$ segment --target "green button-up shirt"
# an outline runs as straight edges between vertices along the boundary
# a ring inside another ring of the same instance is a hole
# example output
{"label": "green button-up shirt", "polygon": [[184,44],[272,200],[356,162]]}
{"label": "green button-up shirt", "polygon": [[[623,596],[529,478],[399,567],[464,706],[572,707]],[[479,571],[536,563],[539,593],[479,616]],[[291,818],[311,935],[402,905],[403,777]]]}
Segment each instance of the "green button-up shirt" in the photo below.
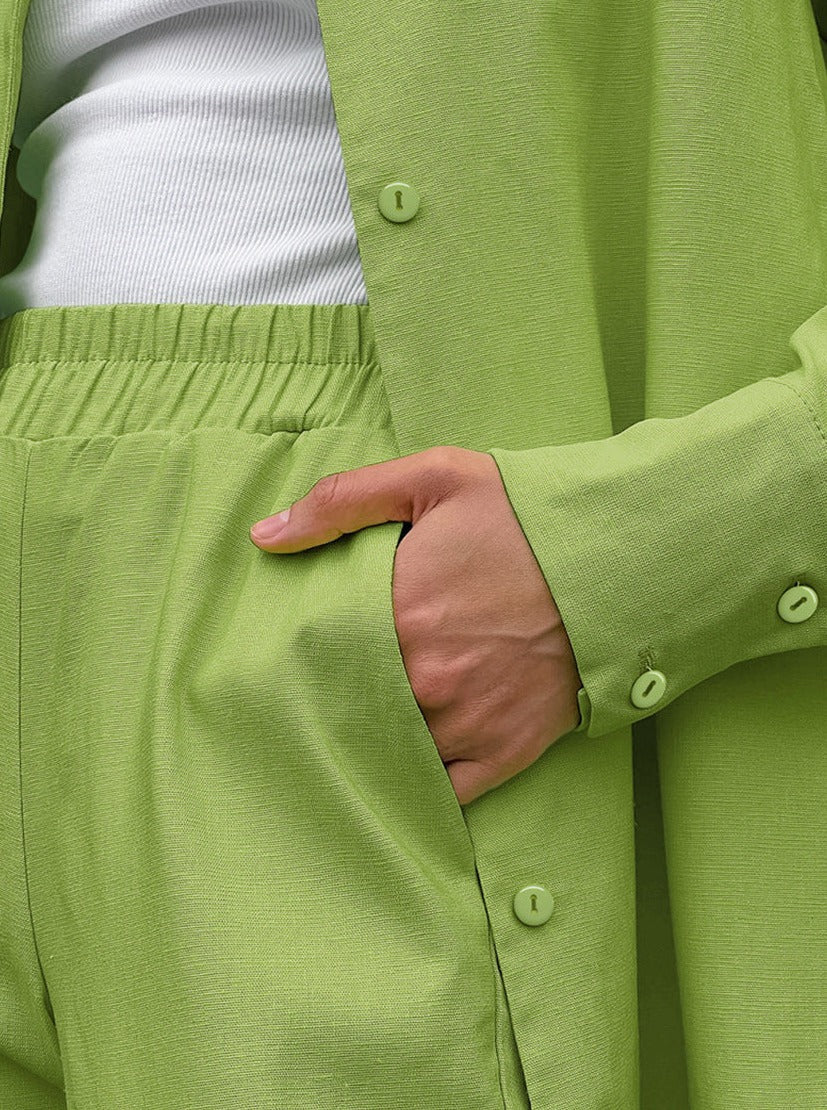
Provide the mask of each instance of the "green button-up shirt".
{"label": "green button-up shirt", "polygon": [[[527,0],[506,5],[319,0],[318,9],[361,258],[401,453],[447,443],[490,452],[569,633],[583,684],[583,729],[559,742],[525,772],[464,807],[491,942],[491,1026],[514,1033],[491,1038],[503,1078],[502,1106],[516,1106],[515,1050],[532,1108],[630,1110],[823,1110],[827,1103],[827,429],[827,28],[823,0],[747,0],[710,4],[654,0],[597,5]],[[25,0],[0,0],[0,124],[8,147],[19,84]],[[0,247],[5,272],[24,249],[33,207],[15,182],[10,149]],[[554,899],[547,921],[532,928],[515,911],[515,895],[540,886]],[[417,211],[408,219],[388,219],[380,198],[394,181],[416,190]],[[439,1110],[440,1043],[434,1039],[432,1072],[409,1077],[425,1108]]]}

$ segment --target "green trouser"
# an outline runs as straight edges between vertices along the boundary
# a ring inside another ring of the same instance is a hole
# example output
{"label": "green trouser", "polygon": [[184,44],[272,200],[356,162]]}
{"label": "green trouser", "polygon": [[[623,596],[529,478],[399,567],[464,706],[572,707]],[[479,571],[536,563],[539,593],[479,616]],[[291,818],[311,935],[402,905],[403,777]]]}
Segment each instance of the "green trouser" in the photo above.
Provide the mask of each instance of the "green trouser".
{"label": "green trouser", "polygon": [[365,528],[322,546],[293,554],[262,553],[249,538],[250,525],[304,495],[321,476],[398,456],[367,305],[118,304],[27,309],[0,321],[1,608],[0,687],[0,1084],[4,1110],[271,1110],[485,1110],[529,1107],[464,814],[408,681],[394,625],[391,582],[401,522]]}

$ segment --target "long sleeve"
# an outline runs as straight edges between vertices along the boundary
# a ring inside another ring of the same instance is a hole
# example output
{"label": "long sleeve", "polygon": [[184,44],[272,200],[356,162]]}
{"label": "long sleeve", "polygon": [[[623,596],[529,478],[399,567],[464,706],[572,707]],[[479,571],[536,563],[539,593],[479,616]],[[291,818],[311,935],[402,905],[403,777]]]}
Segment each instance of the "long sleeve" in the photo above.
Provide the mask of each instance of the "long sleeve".
{"label": "long sleeve", "polygon": [[605,439],[521,450],[491,449],[511,503],[559,609],[574,652],[583,685],[580,730],[590,737],[603,736],[652,714],[706,678],[741,661],[765,655],[827,644],[827,305],[805,320],[789,339],[801,365],[789,373],[763,378],[679,418],[646,418]]}

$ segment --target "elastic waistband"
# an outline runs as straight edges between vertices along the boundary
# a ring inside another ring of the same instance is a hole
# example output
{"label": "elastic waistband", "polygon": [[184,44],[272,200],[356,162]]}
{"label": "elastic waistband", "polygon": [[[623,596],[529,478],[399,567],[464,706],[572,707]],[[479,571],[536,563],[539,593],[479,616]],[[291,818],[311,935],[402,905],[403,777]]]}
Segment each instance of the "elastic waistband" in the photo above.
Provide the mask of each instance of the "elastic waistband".
{"label": "elastic waistband", "polygon": [[212,424],[268,433],[339,423],[380,403],[384,393],[370,310],[366,303],[322,304],[275,304],[121,303],[105,305],[73,305],[24,309],[0,320],[0,434],[37,439],[62,435],[120,434],[153,428],[185,429]]}
{"label": "elastic waistband", "polygon": [[0,320],[0,366],[24,362],[103,360],[164,360],[190,362],[356,363],[363,365],[378,361],[370,312],[368,304],[274,304],[122,303],[98,305],[76,305],[25,309]]}

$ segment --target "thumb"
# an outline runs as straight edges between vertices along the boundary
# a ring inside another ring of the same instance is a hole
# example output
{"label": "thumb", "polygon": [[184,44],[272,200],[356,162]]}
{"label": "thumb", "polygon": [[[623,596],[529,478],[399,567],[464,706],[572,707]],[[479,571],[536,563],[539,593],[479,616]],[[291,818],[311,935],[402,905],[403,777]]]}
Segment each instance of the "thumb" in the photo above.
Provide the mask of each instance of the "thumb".
{"label": "thumb", "polygon": [[434,478],[441,465],[435,461],[433,447],[413,454],[326,476],[317,481],[307,494],[281,513],[264,519],[250,529],[250,538],[260,549],[288,553],[318,546],[365,527],[390,521],[415,521],[433,499]]}

